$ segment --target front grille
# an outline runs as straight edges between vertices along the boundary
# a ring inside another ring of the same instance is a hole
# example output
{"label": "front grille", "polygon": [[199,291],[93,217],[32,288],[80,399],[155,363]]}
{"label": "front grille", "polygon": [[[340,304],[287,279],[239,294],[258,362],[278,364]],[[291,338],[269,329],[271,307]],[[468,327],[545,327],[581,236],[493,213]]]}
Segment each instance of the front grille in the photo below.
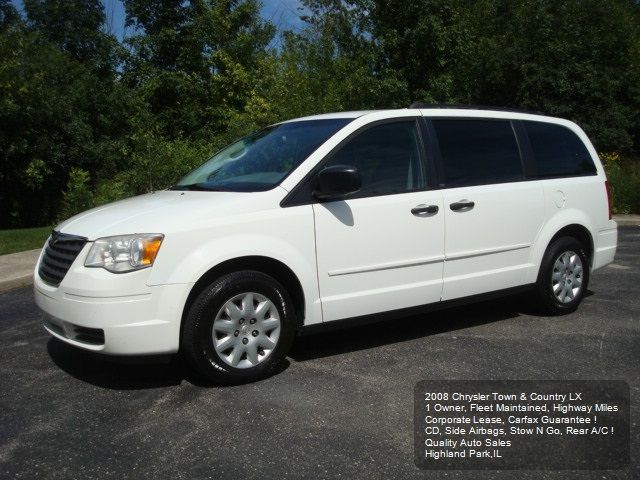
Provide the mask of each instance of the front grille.
{"label": "front grille", "polygon": [[46,245],[38,271],[39,275],[45,282],[54,286],[58,286],[64,277],[73,262],[88,240],[82,237],[59,233],[54,231]]}

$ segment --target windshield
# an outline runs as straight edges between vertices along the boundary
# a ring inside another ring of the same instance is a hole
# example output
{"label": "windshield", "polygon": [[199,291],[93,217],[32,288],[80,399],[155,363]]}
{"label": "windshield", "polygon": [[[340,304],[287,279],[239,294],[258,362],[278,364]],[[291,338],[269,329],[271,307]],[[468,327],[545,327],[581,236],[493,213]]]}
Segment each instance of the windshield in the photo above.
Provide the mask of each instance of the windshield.
{"label": "windshield", "polygon": [[220,151],[201,166],[181,179],[171,190],[252,191],[269,190],[278,184],[313,152],[332,135],[353,119],[347,118],[288,122],[268,127],[243,138]]}

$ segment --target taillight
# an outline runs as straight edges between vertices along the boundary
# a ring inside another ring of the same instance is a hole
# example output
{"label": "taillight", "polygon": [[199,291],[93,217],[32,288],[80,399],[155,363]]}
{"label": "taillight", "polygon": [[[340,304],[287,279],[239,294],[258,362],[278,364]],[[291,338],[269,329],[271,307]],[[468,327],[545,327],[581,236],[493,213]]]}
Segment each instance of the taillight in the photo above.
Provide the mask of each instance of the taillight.
{"label": "taillight", "polygon": [[609,220],[613,219],[612,218],[613,213],[612,206],[612,195],[610,186],[608,181],[605,181],[605,186],[607,197],[608,204]]}

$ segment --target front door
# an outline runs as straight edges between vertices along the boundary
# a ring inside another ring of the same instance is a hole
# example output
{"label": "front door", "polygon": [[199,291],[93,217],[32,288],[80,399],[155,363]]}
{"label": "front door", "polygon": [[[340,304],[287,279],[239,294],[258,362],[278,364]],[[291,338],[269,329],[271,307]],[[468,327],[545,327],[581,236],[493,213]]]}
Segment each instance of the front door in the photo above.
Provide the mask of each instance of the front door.
{"label": "front door", "polygon": [[324,322],[437,302],[441,295],[444,252],[444,219],[442,191],[429,189],[422,145],[416,119],[407,117],[364,128],[329,157],[324,166],[337,165],[352,165],[358,168],[362,181],[362,189],[343,200],[314,204],[318,275]]}

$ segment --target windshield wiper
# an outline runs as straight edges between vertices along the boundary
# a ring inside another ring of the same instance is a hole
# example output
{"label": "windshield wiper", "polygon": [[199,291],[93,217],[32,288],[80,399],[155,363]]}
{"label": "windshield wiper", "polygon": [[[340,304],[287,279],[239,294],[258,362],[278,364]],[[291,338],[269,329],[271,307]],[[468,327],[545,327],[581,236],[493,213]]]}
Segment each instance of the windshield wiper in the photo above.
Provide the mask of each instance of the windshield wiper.
{"label": "windshield wiper", "polygon": [[209,186],[205,183],[194,183],[196,184],[179,185],[175,185],[169,188],[169,190],[179,190],[200,191],[224,191],[223,189],[211,186]]}

